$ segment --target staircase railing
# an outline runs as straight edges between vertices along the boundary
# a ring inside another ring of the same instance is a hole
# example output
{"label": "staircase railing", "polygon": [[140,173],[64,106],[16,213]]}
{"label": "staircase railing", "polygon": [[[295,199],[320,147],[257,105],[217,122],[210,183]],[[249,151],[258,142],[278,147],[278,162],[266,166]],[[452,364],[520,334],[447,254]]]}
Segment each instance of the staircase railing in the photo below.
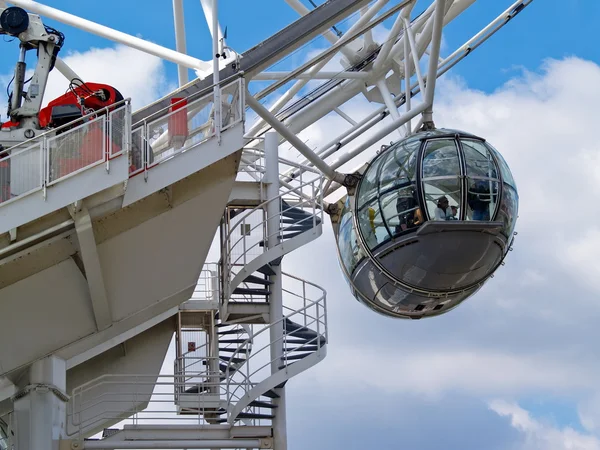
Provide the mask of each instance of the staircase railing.
{"label": "staircase railing", "polygon": [[[215,135],[214,110],[214,96],[212,92],[190,102],[185,98],[175,99],[172,105],[159,111],[140,122],[133,124],[130,175],[133,176],[143,172],[147,177],[147,171],[153,167],[197,146]],[[244,105],[244,95],[245,90],[243,78],[239,78],[221,88],[222,112],[221,132],[243,121],[245,116]]]}
{"label": "staircase railing", "polygon": [[[243,383],[234,385],[228,380],[226,389],[228,402],[234,403],[237,398],[241,398],[229,413],[228,420],[232,425],[238,414],[244,410],[251,402],[289,378],[311,367],[325,357],[328,338],[326,304],[326,291],[315,284],[288,274],[282,274],[284,285],[295,283],[296,287],[283,288],[284,303],[291,306],[284,306],[284,317],[263,328],[252,335],[253,347],[252,353],[246,360],[246,379],[251,380],[261,378],[261,382],[244,385]],[[283,330],[282,337],[271,341],[270,332],[275,326]],[[270,351],[275,347],[281,348],[281,354],[273,359]],[[239,354],[243,344],[234,352],[233,357]],[[261,339],[265,343],[261,346],[256,344]],[[226,374],[230,371],[228,366]]]}
{"label": "staircase railing", "polygon": [[128,152],[131,133],[131,115],[130,100],[126,99],[44,133],[36,137],[4,150],[0,151],[0,167],[7,167],[9,170],[0,170],[0,207],[12,200],[40,191],[46,199],[47,188],[68,178],[104,163],[108,172],[110,165],[110,160]]}
{"label": "staircase railing", "polygon": [[[250,268],[250,263],[269,251],[266,243],[274,237],[280,245],[284,240],[284,234],[291,229],[300,225],[310,225],[306,232],[316,228],[322,223],[323,213],[322,178],[319,177],[305,182],[299,180],[298,185],[288,190],[279,196],[268,200],[242,214],[230,224],[224,237],[223,260],[223,302],[225,310],[235,288],[243,281],[238,276],[240,272],[236,269]],[[272,218],[266,214],[267,206],[273,202],[278,202],[282,205],[279,217],[279,228],[274,231],[267,230],[267,222]],[[303,209],[308,215],[292,224],[284,223],[284,214],[295,209]],[[233,234],[239,232],[239,237]],[[248,269],[248,273],[255,271]],[[257,220],[257,214],[261,219]],[[290,251],[293,245],[289,245]]]}

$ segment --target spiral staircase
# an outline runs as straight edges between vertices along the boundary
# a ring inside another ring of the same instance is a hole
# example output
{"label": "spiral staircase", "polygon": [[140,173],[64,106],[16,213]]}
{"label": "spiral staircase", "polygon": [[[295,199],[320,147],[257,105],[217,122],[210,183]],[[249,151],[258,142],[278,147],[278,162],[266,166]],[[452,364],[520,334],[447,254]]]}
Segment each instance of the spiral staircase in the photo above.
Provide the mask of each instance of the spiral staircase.
{"label": "spiral staircase", "polygon": [[[225,213],[221,231],[222,247],[221,268],[222,286],[221,307],[215,314],[215,330],[218,352],[212,357],[207,357],[201,363],[205,366],[213,365],[218,372],[219,395],[222,400],[218,408],[202,406],[202,397],[208,398],[215,393],[215,373],[190,386],[191,378],[183,381],[185,394],[197,394],[199,407],[179,407],[179,414],[203,416],[207,423],[222,424],[264,425],[275,418],[281,389],[290,378],[308,369],[325,357],[327,338],[325,300],[325,292],[316,285],[280,271],[283,256],[319,237],[322,232],[323,211],[321,177],[307,182],[298,181],[295,186],[253,208],[230,206]],[[270,320],[269,304],[277,276],[281,276],[284,314],[279,320]],[[270,204],[278,204],[277,229],[272,228],[273,220],[266,212]],[[279,329],[280,337],[273,342],[270,334],[275,327]],[[185,373],[185,361],[179,361],[175,372]],[[272,347],[279,348],[278,357],[272,358]]]}
{"label": "spiral staircase", "polygon": [[[321,188],[322,179],[318,178],[307,182],[299,181],[295,187],[251,209],[241,210],[232,206],[227,213],[224,223],[222,261],[223,293],[220,314],[219,350],[231,354],[223,358],[220,367],[226,388],[228,410],[218,422],[232,424],[241,421],[245,424],[269,421],[275,418],[280,390],[290,378],[308,369],[325,357],[327,338],[325,300],[325,292],[316,285],[279,271],[283,287],[283,317],[273,321],[269,316],[269,303],[273,285],[284,255],[312,241],[321,235],[323,214]],[[268,205],[276,202],[280,212],[276,230],[271,229],[266,225],[274,218],[267,215]],[[243,323],[251,323],[252,333],[244,339],[229,339]],[[270,337],[273,328],[279,328],[280,337],[274,341]],[[281,351],[274,359],[271,353],[273,345]],[[243,373],[244,382],[234,382],[236,375]],[[231,352],[231,344],[236,344],[237,348]]]}

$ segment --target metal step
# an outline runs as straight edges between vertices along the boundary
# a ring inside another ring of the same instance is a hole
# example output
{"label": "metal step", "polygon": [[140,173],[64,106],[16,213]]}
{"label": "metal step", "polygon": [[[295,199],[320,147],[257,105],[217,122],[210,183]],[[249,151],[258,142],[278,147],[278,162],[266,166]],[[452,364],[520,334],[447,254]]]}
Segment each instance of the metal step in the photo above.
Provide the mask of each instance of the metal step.
{"label": "metal step", "polygon": [[[302,231],[294,232],[288,234],[284,234],[281,236],[282,240],[290,239],[299,235],[305,232],[306,230]],[[259,245],[260,247],[264,247],[264,240],[259,241]]]}
{"label": "metal step", "polygon": [[296,354],[286,356],[285,360],[290,361],[300,360],[310,355],[315,352],[308,352],[310,353]]}
{"label": "metal step", "polygon": [[248,340],[246,339],[220,339],[219,342],[219,344],[227,344],[234,343],[239,344],[244,343]]}
{"label": "metal step", "polygon": [[267,285],[271,285],[274,283],[273,282],[267,279],[263,278],[253,275],[249,275],[243,282],[245,283],[260,284],[267,286]]}
{"label": "metal step", "polygon": [[293,332],[297,332],[302,333],[307,335],[311,335],[316,338],[318,336],[317,332],[314,331],[304,326],[297,324],[293,322],[289,319],[285,319],[284,324],[285,329],[287,334],[289,335]]}
{"label": "metal step", "polygon": [[268,276],[277,274],[275,272],[269,264],[265,264],[267,265],[263,266],[257,270],[259,272],[263,274]]}
{"label": "metal step", "polygon": [[307,222],[307,224],[305,225],[298,225],[286,227],[282,228],[282,232],[286,232],[307,231],[313,228],[313,226],[312,222]]}
{"label": "metal step", "polygon": [[302,347],[289,347],[285,349],[286,351],[291,352],[313,352],[318,350],[320,346],[314,345],[306,345]]}
{"label": "metal step", "polygon": [[240,348],[234,347],[232,348],[219,348],[219,351],[224,352],[232,353],[237,352],[241,354],[246,354],[251,350],[246,348]]}
{"label": "metal step", "polygon": [[249,405],[251,407],[265,408],[274,409],[278,407],[278,406],[271,403],[257,400],[253,400]]}
{"label": "metal step", "polygon": [[[313,223],[312,214],[311,216],[310,214],[305,217],[301,218],[282,218],[280,223],[294,225],[296,224],[299,225],[309,224],[308,223],[312,224]],[[320,225],[321,221],[320,217],[316,216],[315,221],[316,225]]]}
{"label": "metal step", "polygon": [[269,414],[249,413],[243,412],[238,415],[236,419],[273,419],[275,416],[273,414]]}
{"label": "metal step", "polygon": [[[217,335],[227,335],[240,334],[244,334],[245,332],[244,328],[241,328],[237,329],[225,330],[217,332]],[[215,326],[219,327],[232,326],[231,324],[218,324]]]}
{"label": "metal step", "polygon": [[232,362],[233,364],[237,364],[245,362],[247,360],[244,358],[238,358],[226,356],[221,356],[220,354],[219,359],[228,362]]}
{"label": "metal step", "polygon": [[[260,302],[256,301],[251,302],[243,301],[230,300],[227,306],[227,321],[234,321],[238,323],[251,324],[264,324],[269,323],[269,310],[270,306],[268,302],[264,301]],[[269,297],[263,297],[266,299]]]}
{"label": "metal step", "polygon": [[262,396],[267,397],[273,399],[280,398],[280,397],[276,392],[272,390],[269,390],[262,394]]}
{"label": "metal step", "polygon": [[270,295],[270,291],[267,289],[259,289],[245,288],[241,288],[237,287],[233,292],[233,295],[255,295],[266,296]]}

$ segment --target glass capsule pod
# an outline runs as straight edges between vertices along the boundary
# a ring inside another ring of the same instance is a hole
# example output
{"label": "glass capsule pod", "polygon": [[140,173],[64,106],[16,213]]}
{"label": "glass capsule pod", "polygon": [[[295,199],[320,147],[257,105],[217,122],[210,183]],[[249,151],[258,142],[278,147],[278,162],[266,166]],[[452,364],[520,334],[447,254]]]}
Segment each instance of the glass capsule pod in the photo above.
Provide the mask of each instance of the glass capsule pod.
{"label": "glass capsule pod", "polygon": [[336,228],[338,252],[342,269],[354,296],[368,307],[387,316],[416,319],[443,314],[456,306],[480,289],[502,262],[512,243],[518,208],[517,188],[508,166],[498,151],[482,138],[460,131],[439,129],[414,134],[383,149],[366,168],[353,196],[347,196]]}
{"label": "glass capsule pod", "polygon": [[9,447],[10,442],[9,441],[8,428],[7,424],[1,419],[0,420],[0,450],[8,450],[10,446]]}

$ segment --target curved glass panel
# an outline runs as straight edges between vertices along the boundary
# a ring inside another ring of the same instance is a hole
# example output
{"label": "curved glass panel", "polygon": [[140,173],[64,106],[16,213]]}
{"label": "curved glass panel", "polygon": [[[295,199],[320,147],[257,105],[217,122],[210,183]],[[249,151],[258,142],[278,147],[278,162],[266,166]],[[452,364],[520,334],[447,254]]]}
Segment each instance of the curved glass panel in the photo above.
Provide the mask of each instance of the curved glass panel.
{"label": "curved glass panel", "polygon": [[490,221],[494,219],[494,215],[498,201],[499,187],[499,182],[489,179],[479,179],[467,178],[467,208],[466,220]]}
{"label": "curved glass panel", "polygon": [[421,140],[411,140],[398,146],[389,152],[381,167],[379,189],[380,195],[392,188],[401,188],[410,184],[416,181],[416,172],[418,151],[421,145]]}
{"label": "curved glass panel", "polygon": [[459,220],[461,216],[460,204],[461,194],[460,184],[458,178],[443,179],[427,181],[423,181],[423,188],[428,216],[430,220]]}
{"label": "curved glass panel", "polygon": [[502,175],[503,181],[511,186],[516,189],[517,188],[516,184],[509,167],[502,155],[490,144],[486,142],[487,146],[496,158],[500,166],[500,170]]}
{"label": "curved glass panel", "polygon": [[358,243],[356,232],[353,225],[353,216],[349,203],[349,199],[347,197],[340,224],[337,241],[341,260],[348,273],[351,275],[359,262],[365,256],[363,253]]}
{"label": "curved glass panel", "polygon": [[459,176],[461,172],[460,169],[460,164],[458,156],[458,151],[454,139],[438,139],[427,142],[423,157],[422,172],[423,179],[446,176]]}
{"label": "curved glass panel", "polygon": [[358,216],[358,221],[363,238],[367,247],[371,250],[377,246],[390,238],[390,236],[385,225],[382,217],[378,199],[377,198],[366,205],[359,209]]}
{"label": "curved glass panel", "polygon": [[497,220],[504,223],[502,233],[510,240],[513,234],[518,213],[518,194],[515,188],[505,183],[503,185],[503,192]]}
{"label": "curved glass panel", "polygon": [[361,181],[358,196],[357,206],[360,208],[366,203],[378,195],[379,177],[378,179],[379,168],[382,163],[386,159],[384,154],[375,160],[366,170]]}
{"label": "curved glass panel", "polygon": [[424,221],[423,215],[419,205],[417,192],[415,183],[382,196],[381,202],[383,207],[383,215],[389,230],[393,236],[421,225]]}
{"label": "curved glass panel", "polygon": [[466,175],[470,177],[478,177],[499,179],[498,170],[491,153],[487,147],[480,141],[461,139],[462,148],[464,156],[466,168]]}

